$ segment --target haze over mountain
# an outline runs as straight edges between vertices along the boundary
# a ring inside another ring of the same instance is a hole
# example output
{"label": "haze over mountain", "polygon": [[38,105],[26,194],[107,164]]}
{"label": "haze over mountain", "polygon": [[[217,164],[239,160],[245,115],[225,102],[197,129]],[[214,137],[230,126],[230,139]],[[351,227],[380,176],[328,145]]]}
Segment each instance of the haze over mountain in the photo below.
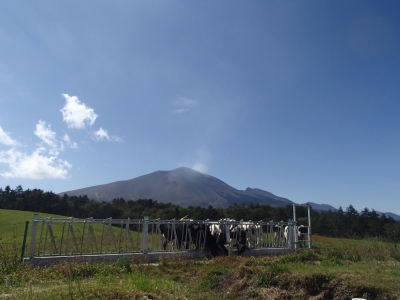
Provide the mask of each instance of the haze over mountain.
{"label": "haze over mountain", "polygon": [[224,208],[234,204],[248,204],[253,203],[268,204],[272,206],[283,206],[294,203],[287,199],[273,195],[272,193],[255,188],[248,188],[244,191],[235,189],[222,181],[214,177],[194,170],[186,167],[182,167],[169,171],[158,171],[128,180],[121,181],[79,189],[62,193],[71,196],[86,195],[91,199],[99,201],[111,201],[116,198],[124,198],[125,200],[152,199],[161,202],[168,202],[185,207],[190,206],[197,206],[206,207],[210,205],[216,208]]}

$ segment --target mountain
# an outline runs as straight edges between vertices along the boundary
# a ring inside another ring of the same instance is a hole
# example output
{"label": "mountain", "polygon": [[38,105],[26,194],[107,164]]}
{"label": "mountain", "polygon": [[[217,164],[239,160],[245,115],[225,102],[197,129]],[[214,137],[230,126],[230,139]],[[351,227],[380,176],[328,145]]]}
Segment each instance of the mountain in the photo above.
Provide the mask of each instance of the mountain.
{"label": "mountain", "polygon": [[396,214],[390,212],[386,212],[384,213],[378,212],[379,216],[380,215],[384,214],[387,218],[392,217],[394,220],[399,221],[400,221],[400,216]]}
{"label": "mountain", "polygon": [[[327,211],[331,210],[333,211],[337,211],[337,209],[330,205],[326,204],[318,204],[310,202],[308,202],[304,204],[307,205],[307,204],[311,206],[313,210],[320,211]],[[384,214],[387,218],[392,217],[394,220],[399,221],[400,221],[400,216],[396,214],[389,212],[381,213],[383,212],[377,212],[380,216]]]}
{"label": "mountain", "polygon": [[197,206],[206,207],[210,205],[216,208],[224,208],[234,204],[248,204],[252,203],[267,204],[274,206],[283,206],[294,203],[291,200],[276,196],[269,192],[254,188],[248,188],[244,191],[235,189],[222,181],[212,176],[185,167],[181,167],[170,171],[158,171],[128,180],[121,181],[79,189],[62,193],[71,196],[87,195],[89,199],[100,201],[111,201],[116,198],[123,198],[127,200],[148,199],[152,199],[161,202],[168,202],[185,207],[190,206]]}
{"label": "mountain", "polygon": [[331,210],[333,211],[337,211],[337,209],[330,205],[326,204],[317,204],[312,202],[308,202],[304,204],[306,205],[310,205],[313,210],[320,211],[327,211]]}

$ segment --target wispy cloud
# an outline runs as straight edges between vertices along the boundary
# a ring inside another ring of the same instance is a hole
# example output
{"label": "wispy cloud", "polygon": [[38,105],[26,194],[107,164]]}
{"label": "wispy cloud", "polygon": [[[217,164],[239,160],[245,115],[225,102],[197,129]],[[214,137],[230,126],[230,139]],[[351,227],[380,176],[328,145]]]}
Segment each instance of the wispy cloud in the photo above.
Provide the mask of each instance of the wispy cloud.
{"label": "wispy cloud", "polygon": [[94,139],[98,141],[104,140],[113,141],[121,142],[122,140],[123,139],[117,136],[110,136],[107,131],[100,127],[100,129],[94,132]]}
{"label": "wispy cloud", "polygon": [[63,137],[63,141],[71,148],[76,149],[78,148],[78,146],[76,142],[72,142],[70,138],[66,133]]}
{"label": "wispy cloud", "polygon": [[72,167],[68,162],[57,158],[57,155],[52,155],[47,152],[45,148],[39,146],[32,154],[28,155],[20,152],[15,149],[0,152],[0,163],[8,164],[9,170],[4,172],[0,172],[0,175],[7,178],[19,178],[34,179],[57,178],[62,179],[66,178],[68,174],[68,169]]}
{"label": "wispy cloud", "polygon": [[5,145],[8,146],[16,146],[18,143],[11,138],[0,126],[0,143]]}
{"label": "wispy cloud", "polygon": [[196,104],[197,102],[194,100],[183,97],[180,97],[180,98],[173,102],[173,105],[175,106],[175,110],[174,108],[173,112],[178,113],[183,113],[187,112],[193,108]]}
{"label": "wispy cloud", "polygon": [[34,133],[37,136],[48,146],[54,149],[58,148],[57,147],[56,137],[56,133],[55,132],[51,130],[51,126],[47,125],[45,121],[39,120],[38,124],[36,125],[36,129]]}
{"label": "wispy cloud", "polygon": [[196,162],[192,167],[192,169],[203,173],[207,173],[208,172],[208,168],[205,164],[198,162]]}
{"label": "wispy cloud", "polygon": [[83,103],[81,103],[77,96],[70,96],[67,94],[63,94],[64,99],[65,98],[66,102],[65,106],[60,110],[62,112],[63,118],[69,128],[82,129],[86,128],[87,125],[93,125],[97,117],[97,115],[92,108],[88,107]]}
{"label": "wispy cloud", "polygon": [[203,173],[207,173],[208,171],[208,163],[210,162],[211,156],[206,146],[201,146],[203,147],[198,148],[196,152],[196,154],[197,158],[195,163],[192,167],[192,169],[196,170]]}
{"label": "wispy cloud", "polygon": [[99,130],[94,132],[95,139],[98,140],[104,140],[102,139],[110,140],[110,138],[107,131],[103,129],[102,130],[101,126]]}

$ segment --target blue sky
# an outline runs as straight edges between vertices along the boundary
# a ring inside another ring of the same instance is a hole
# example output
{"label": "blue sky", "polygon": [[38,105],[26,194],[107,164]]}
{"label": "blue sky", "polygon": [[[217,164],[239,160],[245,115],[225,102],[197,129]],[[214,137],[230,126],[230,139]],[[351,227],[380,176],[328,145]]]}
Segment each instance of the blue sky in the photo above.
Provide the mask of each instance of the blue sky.
{"label": "blue sky", "polygon": [[310,201],[345,208],[351,204],[358,210],[365,208],[400,214],[400,18],[400,3],[395,1],[78,1],[1,1],[0,13],[0,187],[21,185],[25,189],[39,188],[47,191],[60,192],[129,179],[160,170],[171,170],[181,166],[187,166],[216,177],[238,189],[259,188],[299,203]]}

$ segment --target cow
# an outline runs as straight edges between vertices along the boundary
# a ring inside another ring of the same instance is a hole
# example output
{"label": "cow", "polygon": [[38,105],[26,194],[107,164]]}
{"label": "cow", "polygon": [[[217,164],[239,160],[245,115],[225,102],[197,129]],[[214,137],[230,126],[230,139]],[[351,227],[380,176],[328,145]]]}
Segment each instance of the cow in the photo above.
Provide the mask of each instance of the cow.
{"label": "cow", "polygon": [[[239,255],[243,254],[246,249],[250,250],[247,244],[248,236],[248,232],[256,229],[238,224],[233,220],[231,220],[232,223],[227,228],[226,220],[221,220],[219,224],[206,224],[187,219],[187,222],[170,222],[167,224],[159,224],[159,231],[163,242],[162,245],[164,250],[167,250],[168,243],[171,243],[171,249],[189,249],[190,244],[194,244],[197,250],[202,250],[202,247],[209,250],[212,256],[214,257],[221,254],[228,255],[232,248],[236,248],[238,256]],[[227,236],[229,241],[227,244]]]}
{"label": "cow", "polygon": [[261,225],[257,225],[253,222],[251,221],[247,221],[249,222],[241,222],[240,226],[246,233],[246,240],[247,244],[250,249],[253,249],[259,246],[262,229]]}
{"label": "cow", "polygon": [[230,246],[231,248],[235,246],[237,247],[237,255],[242,255],[245,251],[246,250],[250,250],[248,246],[247,245],[247,233],[245,229],[239,225],[240,226],[234,226],[230,231]]}
{"label": "cow", "polygon": [[305,225],[300,225],[298,228],[298,235],[299,245],[301,246],[305,246],[306,241],[305,236],[309,235],[308,234],[308,227],[304,226]]}
{"label": "cow", "polygon": [[[308,227],[307,227],[303,225],[299,225],[301,226],[297,227],[297,236],[299,243],[300,247],[301,245],[303,240],[304,240],[303,236],[308,234]],[[285,226],[284,233],[284,235],[285,243],[289,244],[289,226]]]}
{"label": "cow", "polygon": [[[229,229],[226,225],[226,220],[225,218],[220,226],[220,236],[218,244],[223,251],[225,255],[228,255],[231,249],[235,247],[237,248],[237,254],[242,255],[246,250],[250,250],[247,244],[247,233],[245,227],[241,224],[236,224],[235,220],[230,220],[231,224],[230,223]],[[228,235],[229,237],[229,244],[225,242]]]}
{"label": "cow", "polygon": [[219,248],[217,244],[216,235],[217,237],[216,227],[214,223],[210,225],[202,223],[191,223],[188,227],[190,231],[191,240],[196,246],[196,250],[200,250],[203,245],[204,249],[208,249],[213,257],[218,256],[219,252]]}
{"label": "cow", "polygon": [[208,226],[208,230],[206,233],[206,237],[208,233],[210,236],[210,240],[215,246],[215,255],[212,256],[214,256],[219,255],[221,250],[223,251],[226,256],[228,253],[228,251],[225,246],[226,242],[225,234],[224,233],[225,231],[223,227],[226,225],[218,224],[211,224],[209,225]]}
{"label": "cow", "polygon": [[[246,248],[246,232],[237,225],[233,223],[228,227],[226,223],[227,219],[219,220],[219,224],[210,224],[208,228],[209,228],[209,232],[206,232],[211,236],[210,240],[215,246],[215,254],[218,255],[222,254],[227,256],[232,248],[237,247],[238,251],[237,254],[242,254]],[[230,222],[235,222],[234,220],[230,220]],[[226,240],[228,236],[228,241]]]}
{"label": "cow", "polygon": [[282,240],[280,239],[285,238],[283,233],[284,229],[282,225],[274,225],[273,227],[272,225],[273,239],[274,243],[273,241],[274,246],[278,244]]}
{"label": "cow", "polygon": [[165,250],[167,250],[167,245],[169,241],[171,244],[172,249],[178,248],[176,249],[188,249],[190,242],[190,232],[186,223],[178,222],[180,221],[184,221],[187,219],[188,215],[179,220],[176,224],[173,220],[167,224],[160,224],[159,227],[163,248]]}
{"label": "cow", "polygon": [[285,226],[284,231],[284,241],[287,245],[289,242],[289,226]]}
{"label": "cow", "polygon": [[[196,250],[199,250],[204,246],[206,229],[205,225],[198,222],[194,222],[189,224],[188,227],[190,234],[190,244],[194,244]],[[189,220],[192,221],[194,220]]]}

